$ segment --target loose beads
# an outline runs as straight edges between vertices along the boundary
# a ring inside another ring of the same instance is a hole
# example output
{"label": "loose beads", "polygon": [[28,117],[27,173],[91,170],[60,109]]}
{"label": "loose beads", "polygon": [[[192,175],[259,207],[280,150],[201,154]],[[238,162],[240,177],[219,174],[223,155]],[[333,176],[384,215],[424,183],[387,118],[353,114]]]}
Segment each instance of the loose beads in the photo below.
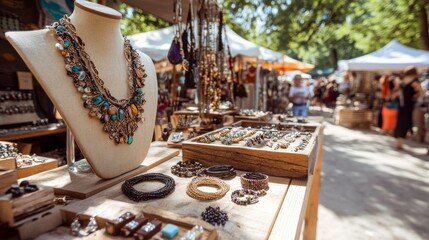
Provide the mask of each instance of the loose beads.
{"label": "loose beads", "polygon": [[213,208],[215,207],[210,206],[206,208],[204,212],[201,213],[201,216],[203,220],[213,225],[220,225],[224,226],[228,220],[228,216],[226,212],[221,211],[219,207]]}

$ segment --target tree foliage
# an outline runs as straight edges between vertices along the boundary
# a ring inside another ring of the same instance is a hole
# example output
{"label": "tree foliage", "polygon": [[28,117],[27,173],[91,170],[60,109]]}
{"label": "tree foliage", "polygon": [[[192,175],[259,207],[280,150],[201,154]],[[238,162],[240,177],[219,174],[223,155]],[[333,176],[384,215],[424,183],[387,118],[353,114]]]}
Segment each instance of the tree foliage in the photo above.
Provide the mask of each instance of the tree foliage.
{"label": "tree foliage", "polygon": [[[422,20],[428,22],[429,0],[423,0],[279,0],[224,0],[224,9],[236,22],[241,22],[240,27],[246,26],[249,32],[250,39],[269,48],[284,52],[292,57],[297,57],[307,62],[314,63],[319,67],[335,66],[337,59],[349,59],[375,50],[385,45],[393,39],[397,39],[401,43],[418,48],[425,48],[423,35],[427,28],[422,30]],[[426,18],[421,19],[422,9],[426,14]],[[234,25],[230,26],[235,30]]]}
{"label": "tree foliage", "polygon": [[144,13],[139,9],[131,7],[125,4],[121,4],[119,10],[123,16],[123,19],[121,23],[121,28],[122,34],[126,35],[130,35],[139,33],[144,32],[151,31],[172,25],[170,23],[156,17],[152,15]]}

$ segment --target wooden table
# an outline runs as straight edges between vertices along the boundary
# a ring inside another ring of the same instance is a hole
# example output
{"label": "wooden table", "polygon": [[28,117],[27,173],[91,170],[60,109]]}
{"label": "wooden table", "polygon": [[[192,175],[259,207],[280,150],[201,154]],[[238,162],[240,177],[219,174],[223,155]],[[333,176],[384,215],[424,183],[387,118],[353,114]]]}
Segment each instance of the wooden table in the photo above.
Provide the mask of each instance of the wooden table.
{"label": "wooden table", "polygon": [[[116,201],[130,203],[135,207],[154,207],[170,211],[177,214],[198,218],[202,210],[209,205],[219,206],[228,212],[230,219],[226,226],[217,228],[220,239],[299,239],[302,231],[304,239],[315,239],[316,233],[317,215],[320,185],[320,173],[323,155],[323,129],[322,129],[318,155],[316,161],[314,174],[305,179],[295,179],[271,177],[270,189],[267,196],[262,197],[259,203],[249,206],[242,206],[236,205],[230,201],[230,192],[234,190],[240,187],[238,177],[228,182],[231,187],[230,191],[225,197],[217,201],[205,202],[198,201],[187,196],[185,192],[186,185],[189,179],[174,177],[176,181],[176,190],[166,198],[153,201],[134,203],[121,193],[121,182],[84,200],[78,200],[74,203],[65,207],[64,209],[80,211],[90,214],[96,214],[97,206],[103,202]],[[169,174],[171,165],[180,160],[180,156],[167,161],[163,161],[159,165],[151,164],[152,168],[146,172],[163,172]],[[69,238],[67,230],[60,234],[58,230],[46,233],[38,239],[46,239]],[[43,177],[43,173],[31,178],[33,182],[43,184]],[[144,184],[138,189],[145,190]]]}

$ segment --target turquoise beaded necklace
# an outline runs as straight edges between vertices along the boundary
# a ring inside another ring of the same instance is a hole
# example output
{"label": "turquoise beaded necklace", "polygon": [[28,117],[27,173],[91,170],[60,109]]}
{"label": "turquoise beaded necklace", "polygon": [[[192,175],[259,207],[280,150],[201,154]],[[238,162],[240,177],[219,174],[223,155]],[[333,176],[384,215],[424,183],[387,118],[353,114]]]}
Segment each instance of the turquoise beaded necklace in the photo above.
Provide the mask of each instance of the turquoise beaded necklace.
{"label": "turquoise beaded necklace", "polygon": [[55,32],[58,41],[55,45],[64,58],[67,75],[72,78],[74,86],[81,96],[83,102],[83,106],[88,109],[90,117],[98,119],[103,124],[103,131],[109,134],[109,138],[117,144],[123,143],[132,144],[134,134],[138,127],[138,122],[144,122],[143,111],[143,107],[146,101],[143,89],[145,85],[145,79],[147,76],[143,65],[141,64],[139,55],[137,51],[133,49],[128,39],[124,36],[124,51],[125,57],[128,63],[128,80],[130,95],[128,98],[119,100],[113,97],[108,89],[104,87],[104,83],[98,75],[97,69],[84,49],[85,45],[81,38],[76,34],[76,30],[68,17],[65,16],[57,22],[47,27]]}

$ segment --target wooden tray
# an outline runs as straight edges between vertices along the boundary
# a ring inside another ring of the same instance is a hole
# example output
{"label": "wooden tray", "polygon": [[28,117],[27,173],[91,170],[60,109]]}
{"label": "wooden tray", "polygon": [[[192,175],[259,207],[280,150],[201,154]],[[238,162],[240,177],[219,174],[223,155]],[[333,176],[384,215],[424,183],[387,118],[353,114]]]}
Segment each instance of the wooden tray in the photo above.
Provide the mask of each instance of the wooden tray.
{"label": "wooden tray", "polygon": [[[275,125],[279,131],[292,131],[311,132],[312,134],[308,144],[304,150],[295,152],[289,148],[293,148],[292,144],[288,149],[279,149],[275,150],[266,146],[266,141],[259,145],[251,147],[247,147],[243,141],[237,144],[227,145],[221,144],[219,140],[209,144],[196,142],[198,137],[183,142],[182,147],[183,161],[193,160],[197,161],[206,166],[221,164],[226,164],[231,165],[236,169],[247,171],[262,172],[266,174],[281,177],[290,177],[295,178],[306,177],[309,173],[313,175],[315,158],[318,150],[318,134],[320,131],[320,124],[311,125],[307,124],[288,124],[280,123]],[[245,121],[236,123],[246,127],[252,127],[264,125],[272,126],[272,123],[264,123],[258,122]],[[203,135],[215,134],[226,128],[222,128]]]}
{"label": "wooden tray", "polygon": [[0,197],[0,221],[7,223],[10,227],[14,226],[16,222],[29,216],[38,213],[42,211],[47,210],[53,206],[54,193],[52,188],[40,187],[40,190],[30,193],[24,194],[23,196],[13,199],[11,197],[9,193]]}
{"label": "wooden tray", "polygon": [[18,177],[19,178],[24,178],[35,174],[53,169],[58,167],[58,160],[56,159],[49,158],[38,156],[38,158],[43,158],[45,161],[42,163],[34,163],[31,165],[25,165],[17,169]]}
{"label": "wooden tray", "polygon": [[6,168],[9,169],[16,169],[16,158],[14,157],[7,157],[9,158],[4,158],[0,159],[0,167]]}
{"label": "wooden tray", "polygon": [[0,195],[2,195],[9,189],[11,185],[16,183],[17,181],[17,174],[15,169],[11,169],[5,168],[0,167]]}
{"label": "wooden tray", "polygon": [[[216,228],[202,220],[186,216],[179,215],[168,211],[147,206],[143,208],[133,204],[112,200],[105,199],[101,202],[96,199],[95,200],[74,203],[67,206],[62,209],[63,222],[69,225],[75,219],[77,212],[81,221],[81,223],[84,227],[88,222],[90,217],[95,215],[100,230],[90,235],[87,239],[122,239],[118,237],[111,236],[105,233],[104,229],[106,221],[110,219],[114,219],[126,212],[132,212],[138,216],[142,214],[151,220],[155,218],[163,222],[163,227],[168,223],[169,223],[179,226],[179,234],[173,239],[178,240],[189,230],[194,226],[197,225],[203,226],[204,230],[202,237],[202,239],[212,240],[217,239],[218,235]],[[154,236],[161,237],[161,233],[159,233]]]}

